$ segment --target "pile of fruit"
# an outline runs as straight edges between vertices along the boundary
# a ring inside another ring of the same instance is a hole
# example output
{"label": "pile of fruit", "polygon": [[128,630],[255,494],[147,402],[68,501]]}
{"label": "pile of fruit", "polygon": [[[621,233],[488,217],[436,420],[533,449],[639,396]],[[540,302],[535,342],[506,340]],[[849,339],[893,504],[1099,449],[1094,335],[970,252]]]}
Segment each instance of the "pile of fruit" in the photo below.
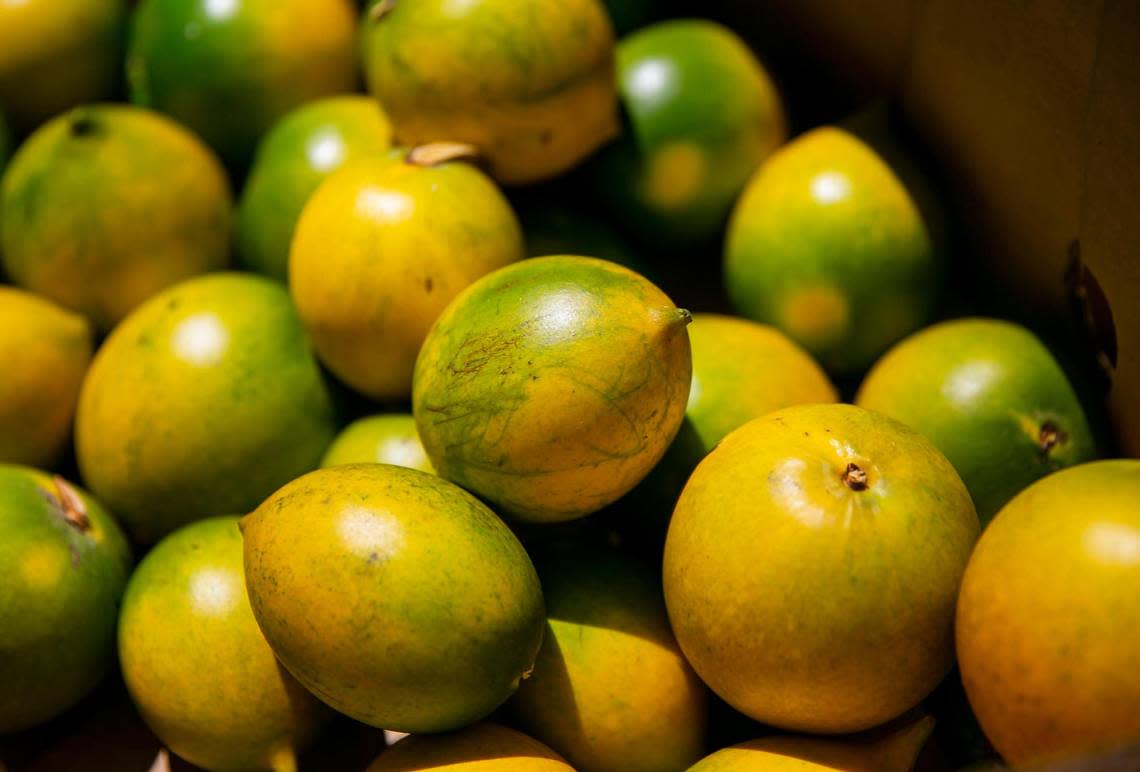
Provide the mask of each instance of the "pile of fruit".
{"label": "pile of fruit", "polygon": [[[101,683],[121,683],[164,751],[154,766],[192,764],[206,770],[487,770],[615,772],[950,769],[973,762],[1030,765],[1116,753],[1140,741],[1140,460],[1114,459],[1091,394],[1035,332],[1011,321],[960,314],[972,298],[945,294],[953,222],[921,163],[878,111],[791,135],[781,94],[756,53],[730,29],[708,20],[660,19],[646,0],[257,0],[24,0],[0,6],[0,356],[0,769],[35,763],[12,748],[77,712],[99,710],[87,696]],[[352,719],[388,737],[357,766],[333,765],[320,737]]]}

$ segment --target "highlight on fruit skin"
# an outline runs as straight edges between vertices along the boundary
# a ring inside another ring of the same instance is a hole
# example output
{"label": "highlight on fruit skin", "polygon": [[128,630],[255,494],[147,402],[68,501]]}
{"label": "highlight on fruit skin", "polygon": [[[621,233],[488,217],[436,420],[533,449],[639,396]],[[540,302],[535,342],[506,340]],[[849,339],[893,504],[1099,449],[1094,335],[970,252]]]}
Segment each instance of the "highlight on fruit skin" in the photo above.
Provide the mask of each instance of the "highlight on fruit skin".
{"label": "highlight on fruit skin", "polygon": [[419,437],[414,418],[411,414],[391,413],[365,417],[355,421],[340,432],[329,447],[320,463],[321,467],[330,467],[344,464],[363,463],[378,463],[406,467],[434,474],[434,470]]}
{"label": "highlight on fruit skin", "polygon": [[574,772],[574,768],[567,763],[555,752],[541,743],[515,730],[496,724],[487,722],[474,725],[453,733],[404,737],[384,752],[368,767],[367,772],[417,772],[421,770],[442,769],[458,772]]}

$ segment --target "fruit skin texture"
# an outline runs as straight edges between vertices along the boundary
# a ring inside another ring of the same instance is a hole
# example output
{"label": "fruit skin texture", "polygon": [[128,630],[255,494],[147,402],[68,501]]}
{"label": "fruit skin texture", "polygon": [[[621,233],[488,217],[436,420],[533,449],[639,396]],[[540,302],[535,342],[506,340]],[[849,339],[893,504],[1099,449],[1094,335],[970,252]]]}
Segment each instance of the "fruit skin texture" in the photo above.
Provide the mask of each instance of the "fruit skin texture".
{"label": "fruit skin texture", "polygon": [[1009,764],[1020,767],[1104,750],[1140,737],[1140,594],[1140,460],[1116,460],[1088,463],[1057,472],[1031,485],[1003,508],[984,533],[967,567],[958,604],[956,630],[958,658],[968,698],[988,738]]}
{"label": "fruit skin texture", "polygon": [[128,11],[124,0],[26,0],[0,3],[0,100],[17,134],[29,132],[44,121],[69,108],[113,97],[119,80]]}
{"label": "fruit skin texture", "polygon": [[738,201],[730,221],[725,252],[725,281],[732,303],[742,315],[777,327],[805,347],[831,372],[847,374],[868,366],[887,346],[919,327],[930,318],[941,279],[941,263],[929,228],[909,191],[871,146],[841,128],[825,127],[806,133],[774,153],[755,173]]}
{"label": "fruit skin texture", "polygon": [[92,355],[92,332],[87,320],[35,295],[10,287],[0,286],[0,361],[4,362],[5,374],[0,383],[0,462],[47,467],[56,461],[70,437],[72,421],[82,382]]}
{"label": "fruit skin texture", "polygon": [[[664,555],[664,590],[672,627],[686,657],[703,680],[732,706],[756,720],[789,730],[831,733],[859,731],[883,723],[916,704],[947,674],[953,662],[952,628],[957,587],[980,526],[967,492],[950,463],[922,436],[886,417],[848,405],[808,405],[784,409],[748,423],[729,435],[699,465],[683,491],[670,524]],[[866,474],[864,490],[843,480],[850,463]]]}
{"label": "fruit skin texture", "polygon": [[331,398],[285,290],[273,281],[247,274],[225,273],[201,277],[175,286],[142,305],[112,333],[97,354],[82,389],[76,423],[76,451],[81,472],[90,487],[117,512],[137,540],[148,544],[187,522],[228,512],[248,512],[283,483],[317,466],[336,430]]}
{"label": "fruit skin texture", "polygon": [[487,176],[468,163],[450,162],[424,167],[406,160],[403,151],[390,157],[356,161],[328,179],[310,198],[299,221],[292,246],[289,271],[289,290],[320,359],[348,386],[374,399],[408,399],[415,361],[428,330],[450,301],[475,279],[525,256],[521,229],[506,199]]}
{"label": "fruit skin texture", "polygon": [[[114,663],[114,634],[119,602],[132,563],[129,545],[115,522],[90,495],[35,469],[13,465],[0,465],[0,569],[5,577],[0,588],[0,678],[0,734],[32,727],[61,713],[86,695]],[[75,497],[70,510],[86,518],[86,525],[73,525],[67,518],[67,494]]]}
{"label": "fruit skin texture", "polygon": [[133,15],[126,73],[132,102],[164,111],[195,131],[218,152],[232,170],[240,171],[248,165],[260,137],[293,108],[324,96],[352,92],[358,84],[355,57],[356,14],[349,0],[236,0],[227,4],[209,0],[141,0]]}
{"label": "fruit skin texture", "polygon": [[706,689],[685,661],[669,627],[659,584],[652,572],[610,553],[576,552],[537,561],[549,618],[546,633],[532,676],[521,684],[512,705],[522,728],[561,753],[581,772],[601,772],[620,769],[629,772],[653,772],[684,769],[701,755],[704,746],[707,703]]}
{"label": "fruit skin texture", "polygon": [[359,419],[348,426],[333,440],[321,462],[322,468],[346,464],[371,463],[390,464],[435,473],[419,438],[413,415],[407,414],[382,414]]}
{"label": "fruit skin texture", "polygon": [[155,112],[134,107],[108,104],[79,107],[47,123],[22,145],[5,173],[0,194],[3,203],[2,236],[4,266],[13,282],[88,316],[99,330],[109,330],[137,305],[155,293],[190,276],[224,268],[229,259],[233,199],[223,170],[211,151],[190,132]]}
{"label": "fruit skin texture", "polygon": [[686,324],[691,318],[649,281],[623,267],[587,257],[556,256],[528,260],[490,274],[469,287],[449,306],[428,335],[416,364],[412,406],[422,441],[437,471],[519,519],[538,522],[569,520],[594,512],[628,492],[661,458],[681,423],[692,370]]}
{"label": "fruit skin texture", "polygon": [[407,732],[428,733],[452,730],[482,719],[509,697],[533,662],[542,640],[544,611],[539,581],[525,550],[503,522],[473,496],[434,475],[392,465],[360,464],[315,471],[284,486],[243,521],[245,570],[251,604],[261,629],[283,665],[310,691],[339,711],[370,725]]}
{"label": "fruit skin texture", "polygon": [[877,362],[861,385],[856,401],[860,406],[886,414],[911,426],[932,441],[955,466],[970,491],[982,523],[988,523],[1004,504],[1035,480],[1062,468],[1090,460],[1097,453],[1093,437],[1079,400],[1064,373],[1046,347],[1028,330],[1012,323],[989,319],[963,319],[936,324],[901,341]]}
{"label": "fruit skin texture", "polygon": [[431,736],[410,736],[401,740],[387,750],[368,768],[367,772],[418,772],[422,770],[454,770],[458,772],[575,772],[573,768],[543,744],[514,730],[491,723],[482,723],[451,734]]}
{"label": "fruit skin texture", "polygon": [[283,765],[312,740],[331,713],[282,669],[258,628],[247,599],[242,563],[243,547],[237,517],[227,516],[196,522],[168,535],[142,560],[128,583],[119,622],[119,655],[125,683],[146,722],[167,747],[186,760],[210,770],[287,769]]}
{"label": "fruit skin texture", "polygon": [[598,161],[598,190],[640,239],[671,249],[712,239],[720,233],[735,200],[756,167],[786,139],[786,123],[779,95],[770,77],[743,40],[725,26],[707,20],[687,19],[664,22],[638,31],[621,41],[617,47],[618,87],[630,126],[621,139],[603,152]]}
{"label": "fruit skin texture", "polygon": [[398,141],[409,146],[441,141],[465,142],[480,148],[496,179],[507,184],[526,184],[561,175],[613,137],[619,130],[614,76],[614,38],[612,24],[598,0],[563,0],[557,4],[538,0],[473,0],[461,4],[445,0],[398,1],[389,13],[365,18],[363,34],[363,61],[368,84],[393,119]]}
{"label": "fruit skin texture", "polygon": [[297,221],[309,197],[329,175],[351,161],[384,153],[391,145],[391,124],[376,100],[366,96],[337,96],[306,104],[282,118],[260,142],[254,163],[242,193],[237,223],[238,259],[244,267],[282,281],[287,282],[290,245]]}

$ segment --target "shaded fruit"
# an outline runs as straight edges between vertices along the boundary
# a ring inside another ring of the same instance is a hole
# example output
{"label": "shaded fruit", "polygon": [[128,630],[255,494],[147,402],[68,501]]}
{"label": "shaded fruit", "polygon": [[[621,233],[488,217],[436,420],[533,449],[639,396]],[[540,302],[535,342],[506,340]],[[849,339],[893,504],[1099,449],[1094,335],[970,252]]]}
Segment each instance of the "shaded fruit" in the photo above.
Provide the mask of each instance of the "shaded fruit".
{"label": "shaded fruit", "polygon": [[186,281],[151,299],[120,324],[98,352],[82,389],[76,424],[76,451],[83,478],[119,515],[137,540],[150,543],[182,524],[221,513],[250,511],[277,487],[316,466],[336,431],[330,396],[284,287],[270,280],[246,274],[223,273]]}
{"label": "shaded fruit", "polygon": [[422,770],[455,770],[459,772],[573,772],[573,768],[543,744],[512,729],[488,723],[482,723],[451,734],[407,737],[401,740],[385,752],[368,768],[368,772],[410,772]]}
{"label": "shaded fruit", "polygon": [[518,211],[525,238],[527,255],[531,257],[571,254],[589,255],[618,264],[649,277],[652,270],[623,239],[616,231],[603,220],[566,206],[543,201],[527,207],[524,196]]}
{"label": "shaded fruit", "polygon": [[376,100],[366,96],[338,96],[312,102],[293,111],[276,123],[259,144],[254,162],[242,193],[237,222],[238,258],[243,266],[284,282],[288,275],[289,249],[297,221],[306,202],[322,181],[339,168],[357,159],[380,155],[390,147],[391,125]]}
{"label": "shaded fruit", "polygon": [[615,135],[618,129],[616,94],[613,75],[614,36],[612,26],[599,0],[566,0],[553,4],[538,0],[473,0],[459,4],[447,0],[385,1],[374,4],[363,25],[363,58],[368,84],[393,119],[397,139],[406,146],[453,140],[474,145],[487,160],[495,178],[507,184],[523,184],[557,176],[571,168]]}
{"label": "shaded fruit", "polygon": [[389,464],[435,473],[420,440],[413,415],[408,414],[382,414],[359,419],[341,431],[329,447],[321,463],[322,468],[346,464],[371,463]]}
{"label": "shaded fruit", "polygon": [[0,464],[0,572],[4,577],[0,590],[0,684],[0,735],[34,726],[66,710],[90,691],[114,663],[114,636],[120,598],[130,570],[131,556],[127,542],[113,519],[90,496],[61,479],[27,467]]}
{"label": "shaded fruit", "polygon": [[195,131],[221,155],[231,169],[240,170],[250,162],[259,138],[280,118],[299,105],[323,96],[354,91],[357,81],[355,54],[355,12],[348,0],[141,0],[134,13],[127,63],[127,74],[131,101],[168,113]]}
{"label": "shaded fruit", "polygon": [[282,664],[307,688],[337,710],[373,726],[409,732],[436,732],[455,729],[483,718],[509,697],[533,664],[543,633],[543,602],[537,576],[523,547],[502,521],[473,496],[431,474],[389,465],[361,464],[318,470],[285,485],[243,521],[246,580],[255,617]]}
{"label": "shaded fruit", "polygon": [[967,567],[958,604],[956,632],[959,663],[969,700],[987,736],[1008,763],[1018,767],[1090,754],[1140,739],[1140,567],[1140,460],[1115,460],[1085,464],[1057,472],[1031,485],[1006,505],[986,529]]}
{"label": "shaded fruit", "polygon": [[15,288],[0,286],[0,362],[4,362],[5,374],[0,381],[0,462],[48,467],[56,461],[70,437],[72,421],[82,382],[92,355],[92,332],[87,320],[42,298]]}
{"label": "shaded fruit", "polygon": [[671,249],[712,239],[719,234],[738,195],[753,171],[786,137],[785,117],[778,93],[770,77],[744,41],[726,27],[705,19],[666,21],[638,31],[621,41],[617,47],[618,88],[630,125],[623,137],[600,156],[598,164],[598,189],[623,224],[643,240]]}
{"label": "shaded fruit", "polygon": [[477,278],[524,256],[522,233],[509,204],[490,179],[473,166],[453,158],[467,151],[460,145],[431,145],[383,158],[359,160],[330,177],[308,201],[298,223],[290,257],[289,286],[298,311],[319,356],[335,375],[355,390],[376,399],[405,399],[410,395],[415,359],[430,327],[451,300]]}
{"label": "shaded fruit", "polygon": [[806,133],[773,154],[753,175],[736,205],[730,222],[725,253],[725,282],[735,309],[749,318],[776,326],[810,351],[829,371],[848,374],[868,366],[886,347],[929,320],[941,281],[940,263],[930,225],[898,175],[871,146],[842,128],[824,127]]}
{"label": "shaded fruit", "polygon": [[924,437],[887,417],[847,405],[812,405],[787,408],[752,421],[730,434],[697,467],[679,499],[670,524],[664,555],[664,588],[670,619],[683,652],[701,678],[732,706],[756,720],[792,730],[830,733],[859,731],[892,719],[920,701],[948,672],[953,662],[952,627],[958,584],[980,527],[967,491],[948,461]]}
{"label": "shaded fruit", "polygon": [[670,629],[658,580],[650,571],[612,554],[579,550],[572,553],[550,555],[537,561],[547,608],[547,631],[531,677],[523,682],[511,704],[523,729],[564,755],[581,772],[613,770],[653,772],[684,769],[702,754],[706,719],[706,690],[684,659]]}
{"label": "shaded fruit", "polygon": [[527,260],[479,279],[452,302],[429,333],[416,364],[412,407],[424,446],[438,472],[520,519],[541,522],[568,520],[594,512],[624,495],[659,461],[680,426],[692,371],[686,327],[691,318],[655,286],[630,270],[593,258],[558,256]]}
{"label": "shaded fruit", "polygon": [[223,268],[229,261],[232,199],[224,172],[212,152],[191,133],[157,113],[135,107],[108,104],[79,107],[43,126],[19,148],[3,178],[2,253],[6,270],[13,282],[88,316],[100,330],[110,329],[137,305],[155,293],[190,276]]}
{"label": "shaded fruit", "polygon": [[147,723],[168,748],[188,761],[210,770],[295,770],[296,753],[307,745],[331,713],[281,668],[255,622],[247,597],[242,562],[242,540],[237,517],[219,517],[191,524],[167,536],[149,552],[132,575],[125,594],[119,624],[119,652],[124,681]]}
{"label": "shaded fruit", "polygon": [[1046,347],[1029,330],[1008,322],[990,319],[964,319],[936,324],[901,341],[876,363],[859,389],[856,404],[888,415],[911,426],[932,441],[954,465],[969,489],[982,523],[988,522],[1007,501],[1035,480],[1058,469],[1090,460],[1095,454],[1094,440],[1080,403],[1064,372]]}

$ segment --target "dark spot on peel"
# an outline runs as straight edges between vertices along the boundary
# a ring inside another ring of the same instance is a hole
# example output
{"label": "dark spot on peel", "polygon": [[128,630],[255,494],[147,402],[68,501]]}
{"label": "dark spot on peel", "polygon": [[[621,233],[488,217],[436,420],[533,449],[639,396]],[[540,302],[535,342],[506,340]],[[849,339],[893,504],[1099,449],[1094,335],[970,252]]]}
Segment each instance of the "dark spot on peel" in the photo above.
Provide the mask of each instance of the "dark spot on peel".
{"label": "dark spot on peel", "polygon": [[431,293],[433,291],[434,285],[433,281],[431,277],[427,277],[424,281],[424,288],[427,293]]}

